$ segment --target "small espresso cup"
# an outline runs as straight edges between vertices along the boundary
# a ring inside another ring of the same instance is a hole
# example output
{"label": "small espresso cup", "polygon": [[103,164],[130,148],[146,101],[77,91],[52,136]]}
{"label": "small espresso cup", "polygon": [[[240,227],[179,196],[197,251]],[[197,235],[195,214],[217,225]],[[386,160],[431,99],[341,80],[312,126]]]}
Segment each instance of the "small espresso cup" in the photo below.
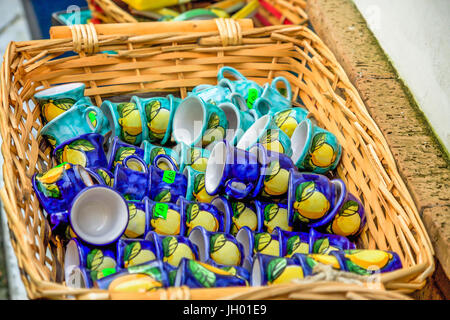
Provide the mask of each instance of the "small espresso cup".
{"label": "small espresso cup", "polygon": [[214,105],[206,103],[200,98],[196,96],[189,96],[182,101],[175,112],[173,122],[172,134],[175,141],[178,143],[182,142],[189,146],[206,147],[210,144],[224,139],[226,131],[228,128],[228,122],[225,114],[223,110]]}
{"label": "small espresso cup", "polygon": [[159,246],[153,239],[146,240],[140,239],[120,239],[116,245],[117,257],[118,265],[122,268],[126,268],[150,262],[154,260],[160,260],[162,257]]}
{"label": "small espresso cup", "polygon": [[92,186],[84,189],[76,196],[72,202],[69,212],[69,218],[70,224],[75,234],[82,240],[93,245],[106,245],[114,242],[122,236],[126,229],[129,218],[128,206],[124,198],[118,192],[107,186]]}
{"label": "small espresso cup", "polygon": [[291,231],[293,230],[293,215],[289,213],[288,205],[280,203],[274,202],[270,202],[255,200],[254,202],[258,214],[262,217],[264,226],[268,233],[272,233],[275,228],[279,227],[284,230]]}
{"label": "small espresso cup", "polygon": [[270,112],[273,116],[274,121],[278,128],[280,128],[290,139],[294,131],[299,124],[304,120],[305,120],[309,113],[306,109],[299,107],[294,107],[296,108],[291,108],[283,110],[278,111],[274,113]]}
{"label": "small espresso cup", "polygon": [[148,224],[151,230],[161,235],[185,235],[185,216],[179,204],[170,203],[166,202],[158,202],[150,200],[149,203],[150,220]]}
{"label": "small espresso cup", "polygon": [[127,201],[129,216],[127,227],[122,237],[122,238],[126,239],[130,239],[143,238],[150,230],[150,223],[149,225],[150,217],[150,200],[146,197],[141,201]]}
{"label": "small espresso cup", "polygon": [[95,133],[91,133],[87,134],[81,135],[79,137],[66,141],[54,149],[53,154],[59,164],[65,162],[80,165],[88,168],[107,167],[107,159],[103,147],[104,138],[101,134]]}
{"label": "small espresso cup", "polygon": [[341,146],[338,142],[336,136],[330,132],[319,127],[313,124],[311,120],[307,118],[300,123],[295,129],[291,137],[291,143],[294,151],[291,157],[296,166],[302,171],[307,171],[317,173],[325,173],[336,168],[340,159],[342,150]]}
{"label": "small espresso cup", "polygon": [[195,260],[199,259],[198,258],[198,250],[196,246],[186,237],[178,235],[179,236],[166,236],[160,235],[155,232],[150,232],[145,238],[153,238],[157,239],[157,242],[163,255],[163,261],[166,262],[175,267],[178,267],[180,263],[183,258]]}
{"label": "small espresso cup", "polygon": [[[123,160],[127,157],[131,155],[135,155],[144,160],[148,157],[144,149],[121,141],[119,137],[115,135],[111,140],[107,142],[107,153],[106,158],[107,156],[108,162],[107,169],[112,172],[114,172],[115,168],[118,163],[122,164]],[[146,160],[147,165],[149,164]]]}
{"label": "small espresso cup", "polygon": [[225,221],[227,218],[217,207],[212,204],[208,203],[203,203],[199,202],[189,201],[182,197],[181,196],[177,203],[179,206],[186,225],[186,235],[188,236],[195,227],[200,226],[204,228],[208,231],[215,232],[223,232],[225,229]]}
{"label": "small espresso cup", "polygon": [[251,127],[245,132],[239,140],[236,146],[240,149],[248,150],[257,143],[260,143],[267,148],[267,150],[285,154],[290,157],[292,154],[291,141],[285,133],[276,126],[272,116],[268,114],[263,116],[255,121]]}
{"label": "small espresso cup", "polygon": [[[267,83],[264,85],[262,93],[260,97],[255,101],[254,106],[255,110],[259,116],[263,116],[270,113],[274,114],[274,113],[291,108],[292,94],[291,87],[289,82],[286,78],[282,77],[278,77],[273,80],[271,84]],[[281,82],[284,86],[285,95],[281,93],[281,92],[276,85]]]}
{"label": "small espresso cup", "polygon": [[196,96],[200,98],[204,101],[210,104],[217,106],[222,103],[230,101],[230,96],[234,91],[234,86],[228,79],[224,79],[220,81],[219,80],[217,85],[213,85],[205,84],[199,85],[193,88],[192,92],[188,93],[188,96]]}
{"label": "small espresso cup", "polygon": [[215,196],[210,195],[206,192],[205,187],[205,173],[196,170],[191,167],[186,166],[183,171],[183,175],[185,175],[187,179],[187,186],[186,199],[189,201],[196,201],[206,203],[211,203]]}
{"label": "small espresso cup", "polygon": [[149,195],[150,191],[150,175],[148,167],[143,160],[135,155],[127,156],[123,161],[122,164],[117,163],[114,172],[114,181],[113,188],[121,194],[126,200],[135,200],[140,201],[144,199],[144,197]]}
{"label": "small espresso cup", "polygon": [[247,227],[251,230],[257,232],[261,232],[263,227],[263,218],[256,209],[254,203],[249,201],[239,201],[230,199],[229,201],[231,208],[232,213],[231,220],[230,233],[235,236],[242,227]]}
{"label": "small espresso cup", "polygon": [[205,176],[205,189],[208,194],[213,195],[223,192],[227,195],[235,199],[243,199],[250,195],[252,191],[257,193],[254,189],[260,185],[261,166],[256,156],[244,150],[236,148],[225,140],[217,143],[214,147],[208,160]]}
{"label": "small espresso cup", "polygon": [[48,88],[38,92],[34,96],[38,103],[41,110],[41,114],[43,121],[44,125],[71,108],[76,102],[84,97],[85,85],[82,83],[69,83]]}
{"label": "small espresso cup", "polygon": [[205,172],[208,159],[210,155],[210,151],[211,150],[197,147],[190,147],[183,143],[178,143],[174,149],[179,156],[180,161],[179,164],[179,169],[182,173],[186,167],[191,167],[196,170],[201,172]]}
{"label": "small espresso cup", "polygon": [[[164,170],[154,165],[149,165],[150,179],[150,185],[149,196],[151,200],[161,202],[167,202],[176,203],[179,197],[186,197],[187,187],[187,178],[181,173],[175,170]],[[167,161],[165,166],[169,166],[170,162],[166,155],[158,155],[155,159],[158,164],[158,159],[163,159],[163,158]]]}
{"label": "small espresso cup", "polygon": [[236,145],[239,140],[245,132],[253,123],[256,119],[251,113],[241,111],[238,106],[230,102],[225,102],[217,106],[225,113],[226,118],[228,122],[228,128],[225,135],[224,139],[228,141],[233,145]]}
{"label": "small espresso cup", "polygon": [[154,165],[164,170],[168,170],[169,168],[162,165],[161,167],[155,164],[155,158],[159,155],[166,155],[170,157],[172,162],[178,170],[180,164],[180,160],[179,155],[176,150],[170,148],[152,144],[146,140],[142,142],[141,147],[144,151],[144,156],[143,158],[147,165]]}

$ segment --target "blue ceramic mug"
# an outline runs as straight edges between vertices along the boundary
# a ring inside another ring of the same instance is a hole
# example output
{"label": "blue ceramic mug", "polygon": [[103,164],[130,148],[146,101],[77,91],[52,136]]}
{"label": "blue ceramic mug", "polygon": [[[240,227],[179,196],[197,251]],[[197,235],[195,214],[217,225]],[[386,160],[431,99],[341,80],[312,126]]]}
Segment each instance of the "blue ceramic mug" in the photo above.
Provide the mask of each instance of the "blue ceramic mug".
{"label": "blue ceramic mug", "polygon": [[235,236],[242,227],[247,227],[251,230],[257,232],[262,231],[263,223],[263,218],[256,209],[254,204],[248,201],[244,201],[230,200],[232,214],[231,219],[230,233]]}
{"label": "blue ceramic mug", "polygon": [[215,195],[222,192],[235,199],[242,199],[254,192],[256,187],[260,186],[261,165],[257,160],[256,156],[244,150],[234,147],[226,141],[221,141],[215,145],[208,160],[205,176],[205,188],[207,193],[211,195]]}
{"label": "blue ceramic mug", "polygon": [[135,155],[132,155],[125,158],[121,164],[117,162],[114,172],[114,181],[113,188],[116,190],[128,200],[136,200],[140,201],[150,194],[150,189],[151,181],[149,169],[143,160]]}
{"label": "blue ceramic mug", "polygon": [[153,239],[146,240],[140,239],[120,239],[116,245],[117,257],[118,265],[122,268],[126,268],[150,262],[154,260],[159,260],[162,258],[162,254],[160,250],[159,245],[153,241]]}
{"label": "blue ceramic mug", "polygon": [[[176,203],[179,197],[186,197],[187,187],[187,178],[181,173],[177,171],[173,170],[165,170],[153,165],[149,165],[150,179],[150,185],[149,196],[151,200],[155,201]],[[162,155],[158,155],[155,159],[166,157],[166,161],[168,156]]]}
{"label": "blue ceramic mug", "polygon": [[68,110],[53,119],[44,126],[40,132],[40,135],[47,139],[52,146],[56,147],[68,140],[76,138],[83,134],[92,133],[98,133],[104,136],[111,130],[109,126],[108,121],[101,110],[94,106],[88,106],[81,104],[73,106]]}
{"label": "blue ceramic mug", "polygon": [[90,133],[88,134],[80,135],[79,137],[66,141],[54,149],[53,154],[59,164],[65,162],[79,165],[90,168],[105,167],[108,165],[106,155],[103,148],[104,137],[100,134],[96,133]]}
{"label": "blue ceramic mug", "polygon": [[190,235],[191,231],[196,227],[200,226],[208,231],[215,232],[223,232],[225,229],[225,222],[226,216],[220,211],[213,204],[189,201],[181,197],[178,202],[179,207],[180,206],[182,215],[184,219],[186,226],[186,235]]}
{"label": "blue ceramic mug", "polygon": [[[95,168],[92,170],[100,177],[104,184],[110,187],[113,187],[114,183],[114,175],[112,172],[105,168],[99,167]],[[87,169],[88,172],[91,169]]]}
{"label": "blue ceramic mug", "polygon": [[122,164],[123,160],[127,157],[131,155],[135,155],[144,160],[147,156],[144,149],[121,141],[119,137],[115,135],[107,144],[107,153],[106,158],[107,156],[108,162],[107,169],[112,172],[114,171],[116,166],[118,163]]}
{"label": "blue ceramic mug", "polygon": [[150,220],[149,224],[151,228],[151,230],[161,235],[185,235],[185,216],[180,205],[172,203],[164,202],[158,202],[149,200],[149,204]]}
{"label": "blue ceramic mug", "polygon": [[289,212],[287,204],[278,203],[274,202],[269,202],[257,200],[254,201],[257,212],[263,218],[263,222],[267,232],[272,233],[275,228],[279,227],[284,230],[291,231],[293,230],[293,215]]}
{"label": "blue ceramic mug", "polygon": [[150,223],[149,225],[150,217],[150,200],[146,197],[141,201],[127,201],[129,216],[128,224],[122,238],[126,239],[130,239],[143,238],[150,230]]}
{"label": "blue ceramic mug", "polygon": [[[178,170],[180,163],[180,159],[179,155],[177,151],[171,148],[152,144],[146,140],[142,142],[141,147],[144,151],[144,155],[143,158],[145,162],[149,165],[155,165],[155,157],[162,154],[170,157],[172,162]],[[163,165],[160,169],[167,170],[168,168]]]}
{"label": "blue ceramic mug", "polygon": [[152,237],[156,239],[161,251],[163,254],[163,261],[166,262],[175,267],[178,267],[180,263],[183,258],[195,260],[199,259],[198,258],[198,250],[196,246],[186,237],[178,235],[176,236],[166,236],[160,235],[155,232],[151,232],[145,237],[148,238]]}

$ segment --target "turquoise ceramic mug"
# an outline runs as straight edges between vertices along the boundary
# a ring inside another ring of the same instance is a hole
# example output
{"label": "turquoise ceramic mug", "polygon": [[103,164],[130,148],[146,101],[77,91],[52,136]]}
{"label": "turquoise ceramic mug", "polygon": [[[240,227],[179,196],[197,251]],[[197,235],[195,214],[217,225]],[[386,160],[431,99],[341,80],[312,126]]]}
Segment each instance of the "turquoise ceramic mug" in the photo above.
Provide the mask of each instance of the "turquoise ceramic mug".
{"label": "turquoise ceramic mug", "polygon": [[[159,155],[166,155],[170,157],[172,162],[175,164],[176,170],[178,170],[180,165],[180,159],[179,155],[177,151],[171,148],[155,145],[151,143],[146,140],[144,140],[141,145],[141,149],[143,149],[144,153],[143,160],[149,165],[155,165],[155,158]],[[165,170],[168,168],[162,164],[161,169]]]}
{"label": "turquoise ceramic mug", "polygon": [[232,145],[236,145],[239,140],[248,128],[252,125],[255,120],[254,116],[250,113],[241,111],[238,106],[234,104],[229,102],[225,102],[218,106],[225,114],[226,118],[228,122],[228,128],[225,135],[225,139],[231,143]]}
{"label": "turquoise ceramic mug", "polygon": [[189,96],[181,102],[176,111],[174,116],[172,132],[174,140],[178,143],[182,142],[189,146],[205,147],[214,142],[224,140],[226,131],[228,128],[228,122],[225,114],[223,110],[214,105],[206,103],[200,98],[196,96]]}
{"label": "turquoise ceramic mug", "polygon": [[44,125],[71,108],[76,102],[84,97],[85,85],[82,83],[69,83],[48,88],[41,91],[35,94],[34,97],[37,101],[41,110],[41,114],[43,121]]}
{"label": "turquoise ceramic mug", "polygon": [[230,95],[235,91],[233,85],[229,79],[223,79],[216,85],[203,84],[195,87],[187,96],[192,96],[192,95],[196,96],[200,98],[204,101],[208,103],[216,106],[222,103],[230,101]]}
{"label": "turquoise ceramic mug", "polygon": [[197,147],[189,147],[184,143],[180,143],[173,149],[179,156],[180,161],[179,164],[179,169],[181,173],[187,167],[191,167],[196,170],[201,172],[205,172],[208,159],[210,155],[210,150]]}
{"label": "turquoise ceramic mug", "polygon": [[[283,110],[291,108],[292,94],[291,88],[290,84],[286,78],[282,77],[278,77],[273,80],[271,84],[266,83],[264,87],[261,95],[254,103],[254,108],[259,115],[262,116],[268,114],[269,112],[273,114],[274,113]],[[282,94],[278,88],[276,84],[280,82],[283,83],[285,88],[284,90],[286,95]]]}
{"label": "turquoise ceramic mug", "polygon": [[277,127],[271,115],[265,115],[254,122],[253,124],[244,134],[239,140],[236,146],[241,149],[248,150],[253,146],[258,143],[262,144],[267,150],[285,154],[288,156],[292,156],[291,141],[285,133]]}
{"label": "turquoise ceramic mug", "polygon": [[293,152],[291,158],[295,164],[300,170],[318,173],[325,173],[336,168],[341,156],[342,150],[341,146],[338,142],[336,136],[330,132],[317,126],[308,117],[298,125],[291,136],[291,144],[293,147]]}
{"label": "turquoise ceramic mug", "polygon": [[94,106],[88,106],[80,104],[71,108],[58,116],[46,124],[41,130],[40,135],[47,139],[54,148],[67,141],[73,139],[83,134],[92,133],[99,133],[104,136],[110,131],[108,120],[100,109]]}

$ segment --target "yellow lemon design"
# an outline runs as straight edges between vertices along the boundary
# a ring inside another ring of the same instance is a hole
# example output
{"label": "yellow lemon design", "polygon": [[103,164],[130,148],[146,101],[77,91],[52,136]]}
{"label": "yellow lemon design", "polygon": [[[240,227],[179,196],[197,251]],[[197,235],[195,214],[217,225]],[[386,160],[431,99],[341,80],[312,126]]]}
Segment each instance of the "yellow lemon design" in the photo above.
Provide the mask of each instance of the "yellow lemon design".
{"label": "yellow lemon design", "polygon": [[312,254],[308,256],[310,257],[316,261],[323,264],[330,265],[335,269],[340,269],[340,266],[338,261],[336,257],[332,255],[322,254]]}
{"label": "yellow lemon design", "polygon": [[211,248],[210,246],[211,257],[216,263],[226,265],[239,265],[241,258],[241,254],[238,247],[234,242],[227,240],[223,234],[216,234],[211,237]]}
{"label": "yellow lemon design", "polygon": [[208,160],[207,158],[203,158],[203,157],[194,161],[191,166],[194,169],[201,172],[205,172]]}
{"label": "yellow lemon design", "polygon": [[195,259],[195,256],[191,249],[188,245],[184,243],[178,242],[177,238],[173,237],[168,237],[163,240],[164,257],[163,261],[167,262],[173,266],[177,267],[179,264],[182,258],[185,258],[193,260]]}
{"label": "yellow lemon design", "polygon": [[288,109],[277,114],[277,115],[274,120],[277,126],[290,137],[291,137],[295,129],[298,125],[298,124],[297,120],[293,117],[292,118],[291,113],[296,113],[291,110]]}
{"label": "yellow lemon design", "polygon": [[63,98],[65,99],[49,100],[42,105],[42,113],[46,122],[48,122],[52,120],[72,107],[75,102],[75,100],[68,98]]}
{"label": "yellow lemon design", "polygon": [[260,142],[267,150],[280,153],[284,153],[285,151],[283,146],[279,140],[279,132],[275,130],[269,130],[260,138]]}
{"label": "yellow lemon design", "polygon": [[356,250],[356,253],[347,254],[344,256],[357,265],[365,269],[373,268],[374,266],[381,269],[387,265],[389,261],[393,258],[391,253],[380,250]]}
{"label": "yellow lemon design", "polygon": [[98,279],[102,277],[102,272],[104,269],[108,269],[115,268],[116,266],[116,261],[110,257],[109,256],[105,256],[101,250],[97,249],[94,249],[88,254],[87,259],[87,268],[91,271],[91,275],[94,279]]}
{"label": "yellow lemon design", "polygon": [[137,265],[157,259],[156,258],[156,257],[152,251],[143,249],[141,248],[141,244],[138,242],[134,242],[130,244],[129,244],[125,247],[124,260],[124,267],[127,268],[131,266]]}
{"label": "yellow lemon design", "polygon": [[258,222],[256,213],[242,202],[233,202],[232,205],[233,214],[232,219],[233,223],[236,228],[233,229],[233,231],[236,230],[236,231],[240,229],[244,226],[248,227],[252,230],[256,230]]}
{"label": "yellow lemon design", "polygon": [[220,126],[220,118],[216,113],[212,113],[208,121],[207,129],[205,131],[202,138],[202,146],[206,146],[215,141],[219,141],[223,140],[225,136],[225,132],[224,128]]}
{"label": "yellow lemon design", "polygon": [[198,204],[189,204],[187,211],[187,222],[186,224],[188,228],[188,235],[191,231],[191,230],[197,226],[202,226],[208,231],[214,232],[218,231],[219,223],[214,215],[208,211],[200,210]]}
{"label": "yellow lemon design", "polygon": [[298,236],[293,236],[288,239],[286,252],[287,251],[286,257],[290,257],[296,253],[307,254],[309,253],[309,243],[305,242],[302,242],[300,237]]}
{"label": "yellow lemon design", "polygon": [[67,163],[63,163],[63,164],[57,166],[47,171],[45,174],[41,175],[37,175],[36,178],[39,182],[43,183],[48,184],[54,183],[59,180],[64,171],[72,167],[71,166],[71,165]]}
{"label": "yellow lemon design", "polygon": [[282,195],[286,193],[288,188],[289,172],[285,169],[280,167],[279,161],[272,161],[269,166],[264,180],[264,192],[269,195],[278,196]]}
{"label": "yellow lemon design", "polygon": [[359,208],[359,204],[354,201],[349,201],[344,204],[342,208],[336,216],[333,221],[332,225],[332,229],[333,233],[338,235],[345,236],[355,235],[359,230],[361,223],[361,218],[358,212]]}
{"label": "yellow lemon design", "polygon": [[145,274],[126,274],[128,275],[121,276],[113,280],[109,286],[108,290],[119,292],[145,292],[155,290],[162,287],[162,283],[154,279],[150,276]]}
{"label": "yellow lemon design", "polygon": [[180,213],[172,209],[168,209],[166,219],[157,217],[156,219],[152,218],[151,221],[151,225],[156,233],[164,235],[178,235],[180,232]]}
{"label": "yellow lemon design", "polygon": [[170,118],[170,111],[166,109],[161,107],[160,101],[154,100],[146,104],[146,113],[149,121],[147,124],[150,131],[153,136],[158,139],[162,139],[164,136],[167,130]]}
{"label": "yellow lemon design", "polygon": [[56,153],[57,157],[60,162],[67,162],[85,167],[87,163],[87,159],[85,153],[91,151],[96,150],[93,144],[87,140],[83,139],[78,140],[74,141],[68,145],[66,145],[63,149],[59,149]]}
{"label": "yellow lemon design", "polygon": [[199,174],[195,177],[194,181],[193,194],[197,201],[206,203],[210,203],[214,198],[215,197],[210,195],[206,192],[204,182],[205,181],[204,174]]}
{"label": "yellow lemon design", "polygon": [[143,235],[145,231],[145,227],[146,223],[145,218],[145,212],[137,208],[135,204],[130,203],[128,204],[129,210],[129,220],[126,231],[124,233],[126,237],[131,238],[135,238],[139,237]]}
{"label": "yellow lemon design", "polygon": [[218,268],[213,266],[206,263],[200,262],[201,261],[196,261],[196,263],[202,266],[206,269],[210,271],[220,275],[224,275],[227,276],[232,275],[229,271]]}
{"label": "yellow lemon design", "polygon": [[302,279],[304,276],[303,270],[301,266],[293,265],[288,265],[286,258],[276,258],[269,262],[266,272],[269,286],[271,284],[276,284],[289,283],[295,279]]}
{"label": "yellow lemon design", "polygon": [[116,153],[113,165],[115,167],[117,163],[118,163],[122,164],[123,160],[127,157],[131,155],[134,155],[136,151],[133,147],[120,147]]}
{"label": "yellow lemon design", "polygon": [[335,160],[337,155],[334,150],[332,146],[326,142],[326,133],[322,133],[316,135],[313,139],[311,150],[311,160],[312,164],[318,167],[325,168],[330,166]]}
{"label": "yellow lemon design", "polygon": [[297,186],[296,193],[296,200],[293,205],[295,210],[303,217],[309,219],[319,219],[323,217],[328,211],[330,207],[330,204],[327,198],[320,192],[316,190],[315,182],[311,181],[309,182],[305,182]]}
{"label": "yellow lemon design", "polygon": [[279,241],[272,238],[272,236],[268,233],[258,233],[255,237],[255,245],[254,249],[255,253],[260,253],[268,255],[277,256],[281,255],[280,254],[280,248]]}
{"label": "yellow lemon design", "polygon": [[122,103],[117,106],[117,110],[120,116],[118,122],[122,129],[122,137],[125,142],[133,144],[136,142],[138,135],[142,133],[142,128],[141,117],[139,111],[134,103]]}
{"label": "yellow lemon design", "polygon": [[303,279],[304,275],[303,270],[301,266],[297,266],[291,265],[286,267],[283,273],[272,282],[270,283],[275,284],[290,283],[292,280],[297,279]]}
{"label": "yellow lemon design", "polygon": [[277,226],[284,230],[288,231],[292,231],[292,227],[289,224],[289,218],[287,209],[281,207],[277,204],[273,203],[275,204],[270,204],[265,207],[264,212],[264,224],[267,228],[267,230],[270,234]]}

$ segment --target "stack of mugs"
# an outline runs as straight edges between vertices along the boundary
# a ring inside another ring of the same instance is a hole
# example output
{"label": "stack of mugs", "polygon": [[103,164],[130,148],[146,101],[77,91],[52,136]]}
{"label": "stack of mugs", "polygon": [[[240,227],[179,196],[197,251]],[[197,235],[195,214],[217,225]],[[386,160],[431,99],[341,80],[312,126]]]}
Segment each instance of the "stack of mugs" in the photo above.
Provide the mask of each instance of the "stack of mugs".
{"label": "stack of mugs", "polygon": [[119,290],[132,290],[132,284],[141,284],[134,290],[183,285],[198,287],[280,283],[299,277],[299,273],[289,272],[290,277],[278,270],[291,264],[302,269],[302,278],[311,274],[316,262],[331,264],[337,269],[367,274],[374,272],[369,266],[376,265],[378,272],[399,268],[399,259],[395,253],[373,250],[356,250],[353,242],[365,226],[364,208],[357,197],[348,192],[344,182],[339,179],[330,179],[325,175],[335,169],[341,157],[341,147],[333,134],[319,127],[304,108],[292,107],[290,83],[285,78],[279,77],[261,87],[232,68],[224,67],[218,72],[217,85],[201,85],[194,88],[183,101],[173,96],[146,98],[132,97],[129,102],[114,103],[105,99],[100,108],[93,106],[90,99],[84,96],[84,84],[67,84],[40,91],[35,98],[41,109],[43,127],[40,133],[54,148],[53,155],[58,165],[33,177],[33,187],[52,227],[53,233],[60,236],[66,246],[65,267],[67,284],[79,287],[94,286]]}

